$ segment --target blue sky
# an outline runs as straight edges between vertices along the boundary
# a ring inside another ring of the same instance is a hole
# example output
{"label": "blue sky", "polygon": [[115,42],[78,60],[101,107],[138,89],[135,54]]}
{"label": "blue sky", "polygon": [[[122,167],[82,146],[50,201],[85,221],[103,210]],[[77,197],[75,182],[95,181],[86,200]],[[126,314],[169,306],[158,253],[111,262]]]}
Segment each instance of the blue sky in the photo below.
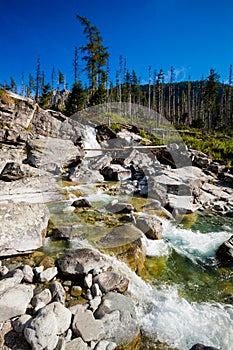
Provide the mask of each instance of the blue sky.
{"label": "blue sky", "polygon": [[11,75],[19,85],[23,71],[27,82],[29,72],[35,76],[37,58],[40,54],[41,68],[45,73],[45,81],[50,81],[52,68],[59,69],[65,74],[70,88],[73,82],[72,64],[75,46],[80,46],[85,43],[82,27],[76,17],[76,13],[88,18],[92,24],[98,27],[110,54],[110,62],[111,78],[115,84],[115,74],[118,64],[120,54],[127,59],[127,65],[130,70],[134,69],[143,82],[148,82],[148,66],[158,70],[162,68],[166,75],[172,65],[175,69],[177,81],[187,80],[190,76],[192,80],[199,80],[202,75],[208,76],[210,68],[214,68],[221,76],[220,81],[227,81],[229,74],[229,67],[233,60],[233,0],[218,1],[214,0],[120,0],[114,1],[103,0],[0,0],[0,21],[1,25],[0,46],[0,83],[8,81]]}

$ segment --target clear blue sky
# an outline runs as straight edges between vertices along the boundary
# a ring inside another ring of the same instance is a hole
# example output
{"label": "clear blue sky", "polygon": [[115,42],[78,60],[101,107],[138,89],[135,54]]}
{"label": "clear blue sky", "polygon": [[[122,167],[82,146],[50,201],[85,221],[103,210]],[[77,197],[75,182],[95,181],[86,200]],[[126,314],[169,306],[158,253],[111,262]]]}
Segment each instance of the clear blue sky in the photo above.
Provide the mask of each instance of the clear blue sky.
{"label": "clear blue sky", "polygon": [[59,69],[66,75],[70,88],[73,81],[72,64],[75,46],[79,46],[85,43],[82,27],[76,17],[76,13],[88,18],[93,25],[97,26],[104,40],[104,44],[109,48],[111,76],[115,84],[115,74],[120,55],[126,58],[129,70],[135,69],[142,82],[148,81],[148,66],[158,70],[162,67],[166,74],[172,65],[176,68],[177,81],[187,80],[190,75],[191,80],[199,80],[202,75],[207,76],[210,68],[214,68],[221,76],[220,81],[227,81],[229,73],[229,66],[233,61],[233,0],[115,0],[0,0],[0,83],[8,82],[11,75],[19,85],[21,80],[21,73],[24,72],[26,83],[28,78],[28,73],[35,75],[37,58],[40,54],[41,68],[45,73],[45,81],[50,81],[52,68]]}

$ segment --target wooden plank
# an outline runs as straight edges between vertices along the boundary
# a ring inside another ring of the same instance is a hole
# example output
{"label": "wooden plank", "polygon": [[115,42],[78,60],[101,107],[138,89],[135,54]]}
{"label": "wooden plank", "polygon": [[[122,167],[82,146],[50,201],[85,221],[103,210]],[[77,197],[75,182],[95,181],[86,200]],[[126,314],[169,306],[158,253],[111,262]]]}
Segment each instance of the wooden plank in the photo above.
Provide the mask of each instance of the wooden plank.
{"label": "wooden plank", "polygon": [[121,148],[102,148],[98,149],[94,148],[84,148],[84,151],[117,151],[131,149],[160,149],[165,148],[168,146],[166,145],[163,145],[159,146],[125,146]]}

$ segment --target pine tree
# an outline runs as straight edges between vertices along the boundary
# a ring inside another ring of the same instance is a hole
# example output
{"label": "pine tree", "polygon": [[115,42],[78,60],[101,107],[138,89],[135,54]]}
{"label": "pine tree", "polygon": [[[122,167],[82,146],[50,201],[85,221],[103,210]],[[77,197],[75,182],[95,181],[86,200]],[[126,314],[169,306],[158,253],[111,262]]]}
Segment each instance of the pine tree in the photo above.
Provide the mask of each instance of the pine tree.
{"label": "pine tree", "polygon": [[90,21],[86,20],[88,19],[77,14],[77,17],[81,24],[84,28],[84,33],[86,37],[87,41],[86,45],[81,47],[82,52],[85,54],[82,58],[86,63],[85,71],[87,71],[90,83],[92,92],[100,85],[101,85],[103,81],[106,76],[106,71],[104,68],[106,65],[109,55],[107,51],[107,48],[102,45],[102,38],[99,31],[96,27],[91,25]]}
{"label": "pine tree", "polygon": [[210,68],[210,74],[207,78],[206,85],[204,91],[204,99],[205,109],[207,117],[207,127],[209,131],[212,127],[216,126],[218,117],[217,112],[217,90],[219,77],[218,73],[216,73],[214,69]]}
{"label": "pine tree", "polygon": [[65,114],[69,116],[70,116],[79,111],[83,109],[84,109],[87,96],[81,85],[81,82],[77,82],[75,83],[74,83],[73,87],[65,103]]}

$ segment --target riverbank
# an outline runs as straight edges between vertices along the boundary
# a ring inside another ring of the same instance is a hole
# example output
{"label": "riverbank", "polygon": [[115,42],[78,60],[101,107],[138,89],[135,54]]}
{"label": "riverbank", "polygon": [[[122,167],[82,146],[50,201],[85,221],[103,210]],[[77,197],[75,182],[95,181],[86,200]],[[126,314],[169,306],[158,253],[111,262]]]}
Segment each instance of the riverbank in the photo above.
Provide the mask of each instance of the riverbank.
{"label": "riverbank", "polygon": [[[202,216],[208,222],[208,214],[231,219],[233,208],[233,193],[230,173],[205,155],[193,150],[189,150],[178,140],[156,151],[138,147],[139,143],[145,141],[136,128],[122,127],[117,132],[102,124],[95,129],[81,124],[74,118],[69,119],[56,112],[40,110],[30,101],[12,99],[11,104],[2,106],[1,115],[5,124],[1,132],[1,154],[0,207],[2,219],[1,250],[1,298],[3,312],[1,329],[3,349],[11,349],[11,339],[5,335],[12,331],[28,348],[71,349],[75,346],[85,349],[112,349],[127,344],[129,349],[148,349],[146,338],[156,348],[189,349],[201,339],[205,345],[221,347],[226,350],[232,339],[232,333],[226,341],[220,325],[224,324],[226,332],[231,325],[230,315],[232,311],[231,269],[232,261],[230,236],[233,228],[228,229],[207,233],[184,229],[183,224]],[[216,320],[212,337],[202,331],[210,312]],[[225,242],[223,254],[216,256],[217,249]],[[97,138],[108,151],[102,154]],[[60,312],[64,317],[64,325],[58,315]],[[42,323],[54,325],[44,329]],[[183,317],[188,306],[190,313]],[[223,283],[215,285],[219,277]],[[85,262],[80,263],[80,253]],[[88,324],[83,329],[80,324]],[[195,327],[197,317],[199,326]]]}

